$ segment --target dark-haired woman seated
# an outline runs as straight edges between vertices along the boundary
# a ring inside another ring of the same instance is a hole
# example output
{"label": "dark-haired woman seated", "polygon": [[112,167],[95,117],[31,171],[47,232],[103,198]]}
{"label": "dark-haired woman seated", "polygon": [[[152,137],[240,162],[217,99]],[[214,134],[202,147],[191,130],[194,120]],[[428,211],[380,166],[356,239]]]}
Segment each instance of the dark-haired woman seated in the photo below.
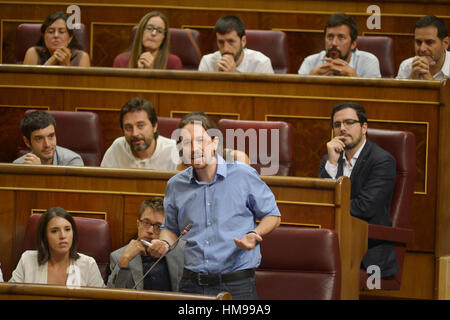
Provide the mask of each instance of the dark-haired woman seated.
{"label": "dark-haired woman seated", "polygon": [[35,46],[29,48],[26,53],[23,64],[28,65],[49,65],[72,66],[77,66],[90,67],[90,59],[88,54],[82,50],[81,46],[75,37],[73,29],[69,29],[66,24],[68,17],[64,12],[55,12],[46,18],[41,27],[41,37]]}
{"label": "dark-haired woman seated", "polygon": [[168,19],[160,12],[154,11],[145,15],[141,20],[138,26],[132,46],[131,52],[126,52],[119,55],[114,59],[113,67],[130,68],[157,69],[182,69],[182,63],[179,57],[169,53],[170,39],[169,26]]}
{"label": "dark-haired woman seated", "polygon": [[75,222],[71,215],[65,209],[58,207],[54,207],[47,210],[42,216],[39,221],[36,236],[38,250],[28,250],[23,253],[20,260],[9,281],[13,282],[79,286],[104,287],[104,283],[95,259],[77,252],[76,250],[78,243],[78,233]]}

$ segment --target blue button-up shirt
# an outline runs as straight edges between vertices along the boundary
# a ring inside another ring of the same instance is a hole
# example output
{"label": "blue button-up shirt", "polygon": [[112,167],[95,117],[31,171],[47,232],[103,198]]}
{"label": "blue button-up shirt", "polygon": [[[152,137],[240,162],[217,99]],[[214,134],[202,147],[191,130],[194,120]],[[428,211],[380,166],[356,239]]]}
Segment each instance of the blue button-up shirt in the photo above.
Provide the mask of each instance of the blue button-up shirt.
{"label": "blue button-up shirt", "polygon": [[226,163],[222,157],[218,155],[217,159],[218,163],[215,177],[209,182],[203,182],[196,180],[192,166],[177,174],[169,180],[166,188],[164,201],[165,217],[162,228],[179,235],[188,224],[192,224],[192,229],[183,237],[187,242],[184,250],[185,256],[185,268],[195,272],[215,274],[259,267],[261,256],[259,244],[252,250],[242,250],[237,247],[233,239],[240,239],[249,231],[253,230],[256,226],[255,219],[262,219],[267,216],[281,216],[273,194],[267,185],[260,178],[256,170],[246,164],[238,163]]}

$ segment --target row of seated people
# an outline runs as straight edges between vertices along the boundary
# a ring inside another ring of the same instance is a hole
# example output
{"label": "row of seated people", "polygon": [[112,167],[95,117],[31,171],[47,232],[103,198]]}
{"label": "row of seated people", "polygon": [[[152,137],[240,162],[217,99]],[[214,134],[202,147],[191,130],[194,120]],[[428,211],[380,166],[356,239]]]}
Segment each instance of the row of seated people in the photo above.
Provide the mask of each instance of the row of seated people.
{"label": "row of seated people", "polygon": [[[198,31],[190,29],[170,29],[168,19],[161,13],[154,11],[144,16],[138,25],[132,29],[130,50],[115,57],[113,67],[157,69],[182,69],[185,63],[186,69],[204,71],[225,72],[286,73],[288,69],[288,49],[286,35],[281,31],[245,30],[244,22],[237,16],[224,16],[217,21],[214,30],[217,39],[216,44],[218,51],[201,57]],[[304,59],[297,73],[304,75],[366,77],[373,78],[395,76],[392,38],[385,37],[358,37],[358,28],[356,22],[352,17],[342,13],[331,15],[324,28],[325,49]],[[429,80],[442,80],[450,75],[450,58],[447,49],[449,42],[447,28],[441,20],[434,16],[425,16],[416,23],[414,30],[416,56],[402,62],[396,77]],[[86,45],[87,38],[82,30],[69,30],[66,25],[67,16],[60,11],[51,15],[45,20],[40,29],[40,38],[37,44],[26,51],[23,64],[41,65],[90,66],[89,56],[77,40],[77,33]],[[32,44],[28,41],[27,48],[17,44],[19,55],[15,58],[20,62],[22,53]],[[19,37],[29,37],[19,26]]]}
{"label": "row of seated people", "polygon": [[[415,148],[414,137],[411,133],[389,134],[372,129],[369,140],[366,139],[367,127],[367,115],[361,105],[347,102],[334,106],[331,118],[331,124],[335,137],[327,143],[327,154],[320,166],[319,178],[336,178],[343,175],[350,177],[352,186],[351,201],[351,214],[372,224],[391,227],[394,220],[395,226],[408,227],[409,218],[399,218],[401,212],[409,217],[410,206],[415,180]],[[103,166],[130,168],[150,168],[162,170],[171,170],[187,168],[173,178],[192,174],[191,163],[194,169],[204,173],[208,166],[223,160],[218,149],[220,131],[212,120],[202,112],[192,112],[176,123],[182,134],[175,140],[158,135],[158,124],[155,111],[151,103],[142,98],[134,98],[125,104],[120,113],[120,123],[124,136],[117,138],[107,151],[102,161]],[[33,151],[16,160],[15,163],[44,163],[64,165],[81,165],[81,157],[72,151],[57,146],[54,121],[45,111],[34,111],[27,114],[22,122],[22,128],[25,142]],[[378,241],[369,242],[369,250],[362,265],[363,269],[374,264],[380,266],[384,278],[394,277],[399,271],[396,252],[391,242]],[[274,141],[270,138],[272,146],[279,145],[278,150],[293,150],[287,141]],[[243,155],[232,148],[231,157],[225,157],[228,163]],[[192,131],[188,123],[202,124],[197,131]],[[388,152],[381,148],[371,140],[379,142]],[[236,163],[246,167],[245,160]],[[399,199],[403,197],[403,205],[398,205]],[[285,152],[279,152],[281,160]],[[292,158],[294,152],[286,152]],[[76,158],[79,163],[72,163]],[[207,181],[213,179],[208,175]],[[35,123],[33,128],[29,123]],[[229,128],[237,129],[231,125]]]}
{"label": "row of seated people", "polygon": [[[108,149],[102,158],[103,142],[98,115],[90,112],[43,111],[27,110],[21,122],[22,140],[17,149],[18,157],[13,163],[69,165],[81,165],[123,168],[135,168],[165,170],[181,170],[186,167],[179,155],[177,147],[178,134],[183,134],[183,130],[177,130],[182,119],[174,118],[157,117],[153,103],[141,98],[133,98],[122,107],[119,118],[123,136],[117,138]],[[271,175],[295,175],[293,148],[293,134],[292,125],[286,122],[246,121],[237,121],[221,119],[217,125],[220,132],[219,142],[223,142],[223,137],[230,136],[224,144],[226,148],[220,152],[227,161],[235,160],[252,165],[259,173]],[[262,154],[264,142],[269,143],[266,152]],[[259,137],[262,131],[268,134],[265,140]],[[56,145],[56,127],[65,129],[58,130],[58,145]],[[261,160],[261,155],[268,157],[269,162]],[[244,141],[245,147],[236,148]],[[244,139],[250,133],[249,140]],[[238,129],[243,129],[241,136]],[[277,163],[276,167],[271,165]]]}
{"label": "row of seated people", "polygon": [[[24,237],[22,256],[10,278],[9,282],[60,285],[71,287],[102,287],[147,290],[186,292],[185,283],[189,278],[189,272],[185,270],[185,246],[190,239],[181,238],[177,243],[173,243],[170,251],[157,263],[158,258],[151,255],[150,247],[156,242],[162,232],[165,214],[162,197],[156,197],[143,201],[140,210],[136,215],[136,233],[126,245],[111,252],[111,236],[108,222],[104,220],[80,217],[72,217],[65,209],[58,207],[49,208],[44,214],[33,214],[29,218]],[[266,237],[259,247],[252,250],[261,250],[262,260],[251,278],[255,281],[259,299],[339,299],[341,284],[341,266],[337,235],[333,230],[289,227],[279,227]],[[290,251],[302,253],[284,260],[285,255],[280,249],[280,245],[286,241],[291,242]],[[213,277],[205,277],[194,280],[204,283],[211,282]],[[241,250],[231,240],[228,244],[236,253]],[[237,279],[227,280],[227,275],[220,279],[231,286]]]}

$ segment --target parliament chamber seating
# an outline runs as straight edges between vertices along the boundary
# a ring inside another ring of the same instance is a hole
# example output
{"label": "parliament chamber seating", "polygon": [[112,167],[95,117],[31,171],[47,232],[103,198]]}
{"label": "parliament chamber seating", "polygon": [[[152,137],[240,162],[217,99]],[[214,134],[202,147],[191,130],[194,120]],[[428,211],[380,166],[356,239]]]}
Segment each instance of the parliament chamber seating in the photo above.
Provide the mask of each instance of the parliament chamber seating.
{"label": "parliament chamber seating", "polygon": [[162,117],[158,117],[158,133],[163,136],[169,138],[171,138],[172,133],[176,128],[177,130],[181,118]]}
{"label": "parliament chamber seating", "polygon": [[200,34],[197,30],[186,28],[170,28],[170,53],[178,56],[182,61],[184,70],[197,70],[199,65],[202,54],[200,50]]}
{"label": "parliament chamber seating", "polygon": [[[401,131],[374,129],[369,128],[367,132],[370,140],[374,142],[395,157],[397,170],[396,181],[390,212],[393,222],[391,227],[369,224],[368,227],[368,239],[391,241],[395,245],[400,272],[392,279],[381,279],[381,289],[386,289],[399,290],[401,283],[403,266],[406,250],[406,246],[413,241],[414,233],[413,229],[408,229],[412,212],[412,207],[416,174],[416,146],[415,137],[413,133],[405,131]],[[361,272],[361,286],[365,289],[368,275],[363,269]]]}
{"label": "parliament chamber seating", "polygon": [[[266,159],[262,159],[260,155],[267,155],[267,157],[272,157],[272,153],[279,155],[278,164],[278,170],[271,175],[288,176],[295,176],[293,133],[292,124],[281,121],[259,121],[243,120],[221,119],[218,123],[218,127],[222,132],[224,139],[224,147],[230,149],[243,151],[249,156],[252,166],[262,175],[262,168],[266,169],[277,164],[273,162],[273,158],[268,164]],[[279,138],[275,145],[278,149],[272,150],[272,142],[274,130],[278,130]],[[248,138],[245,138],[245,145],[241,146],[244,141],[237,138],[236,134],[238,133],[241,128]],[[233,141],[228,140],[226,132],[227,128],[234,130],[234,137]],[[251,129],[254,129],[257,144],[256,149],[251,142]]]}
{"label": "parliament chamber seating", "polygon": [[[67,148],[79,154],[82,158],[85,166],[99,166],[101,162],[103,154],[103,139],[98,114],[90,112],[56,111],[48,110],[47,112],[51,114],[55,119],[56,123],[56,129],[57,145]],[[17,158],[30,151],[25,145],[22,138],[22,136],[18,145]],[[35,110],[27,110],[25,113],[26,114]]]}
{"label": "parliament chamber seating", "polygon": [[[181,59],[184,70],[197,70],[201,58],[200,43],[200,34],[197,30],[186,28],[169,28],[170,36],[170,45],[169,52],[172,54],[177,56]],[[134,26],[131,31],[129,42],[129,46],[128,51],[130,51],[133,43],[138,26]],[[119,55],[114,58],[115,62]],[[113,67],[117,66],[114,62]]]}
{"label": "parliament chamber seating", "polygon": [[357,49],[364,51],[369,52],[375,55],[379,60],[381,76],[384,78],[395,78],[397,71],[395,68],[395,63],[394,46],[392,38],[385,36],[357,36]]}
{"label": "parliament chamber seating", "polygon": [[[81,217],[73,217],[77,227],[79,242],[77,251],[94,258],[98,266],[103,279],[106,285],[109,273],[109,261],[111,250],[111,237],[109,224],[106,220]],[[27,250],[36,250],[36,232],[41,214],[32,214],[29,218],[26,229],[22,248],[23,252]]]}
{"label": "parliament chamber seating", "polygon": [[271,59],[272,66],[275,73],[287,73],[289,69],[289,59],[287,39],[286,35],[283,31],[271,30],[246,30],[246,34],[247,42],[246,47],[250,49],[256,50],[261,52],[267,56]]}
{"label": "parliament chamber seating", "polygon": [[264,237],[260,245],[261,249],[262,261],[256,272],[256,283],[259,299],[266,300],[321,300],[340,299],[341,285],[341,265],[338,236],[335,231],[327,229],[304,228],[294,227],[279,227]]}
{"label": "parliament chamber seating", "polygon": [[[16,30],[15,53],[15,63],[22,64],[27,50],[31,47],[36,45],[40,38],[41,34],[40,30],[42,24],[24,23],[18,26]],[[88,54],[90,52],[89,43],[89,37],[86,31],[84,24],[80,24],[80,29],[74,29],[74,35],[77,39],[79,43]]]}

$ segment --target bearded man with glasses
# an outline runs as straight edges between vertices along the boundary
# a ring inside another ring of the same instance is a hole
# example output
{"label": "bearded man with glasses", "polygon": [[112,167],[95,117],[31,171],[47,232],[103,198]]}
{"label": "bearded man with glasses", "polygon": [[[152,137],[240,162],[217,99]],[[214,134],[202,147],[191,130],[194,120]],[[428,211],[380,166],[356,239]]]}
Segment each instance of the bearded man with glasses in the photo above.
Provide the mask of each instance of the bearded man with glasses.
{"label": "bearded man with glasses", "polygon": [[[351,215],[366,221],[370,224],[392,226],[392,220],[390,216],[390,208],[396,180],[396,163],[394,157],[376,144],[367,139],[368,118],[364,108],[357,103],[349,102],[344,102],[333,107],[331,121],[334,137],[327,144],[327,153],[321,163],[318,176],[322,178],[330,178],[335,179],[343,175],[349,177],[351,181],[350,210]],[[368,250],[361,263],[361,268],[365,270],[372,265],[377,265],[380,269],[382,278],[389,279],[399,272],[395,249],[392,243],[369,239]]]}
{"label": "bearded man with glasses", "polygon": [[142,277],[157,260],[149,255],[147,250],[152,240],[159,238],[160,230],[165,215],[164,211],[163,200],[161,197],[155,197],[148,200],[143,201],[137,221],[137,239],[132,239],[129,244],[111,253],[110,258],[110,267],[111,273],[108,279],[107,286],[111,288],[134,288],[136,283],[139,283],[136,289],[145,290],[172,291],[179,291],[179,283],[183,273],[184,255],[184,247],[185,243],[182,239],[175,248],[168,253],[140,283],[139,282]]}

